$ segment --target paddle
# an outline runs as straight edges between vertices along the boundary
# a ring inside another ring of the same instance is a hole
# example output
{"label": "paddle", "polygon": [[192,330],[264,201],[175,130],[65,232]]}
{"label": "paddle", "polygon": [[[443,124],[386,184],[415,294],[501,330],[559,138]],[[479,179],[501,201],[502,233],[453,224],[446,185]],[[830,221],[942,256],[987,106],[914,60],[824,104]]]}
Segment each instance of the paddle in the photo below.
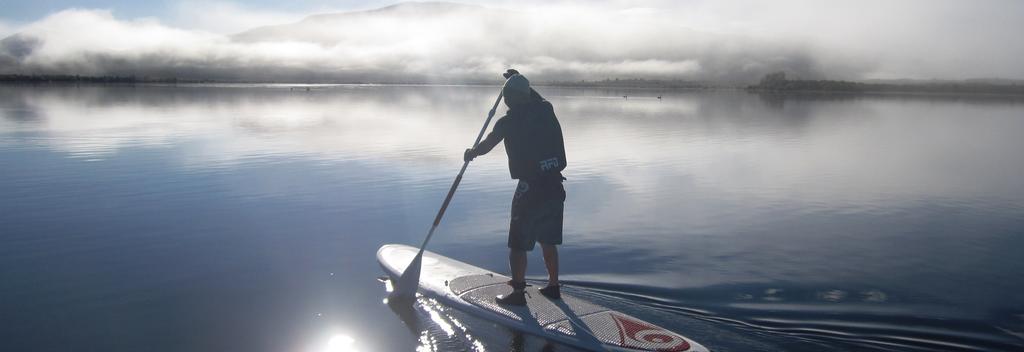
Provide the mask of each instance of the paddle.
{"label": "paddle", "polygon": [[[420,277],[422,257],[426,246],[440,222],[468,166],[469,162],[467,159],[455,179],[444,201],[435,218],[431,227],[418,252],[395,284],[392,292],[389,296],[389,302],[395,300],[402,300],[411,302],[415,297]],[[473,145],[473,149],[479,144],[491,120],[495,114],[502,97],[500,92],[482,127]]]}

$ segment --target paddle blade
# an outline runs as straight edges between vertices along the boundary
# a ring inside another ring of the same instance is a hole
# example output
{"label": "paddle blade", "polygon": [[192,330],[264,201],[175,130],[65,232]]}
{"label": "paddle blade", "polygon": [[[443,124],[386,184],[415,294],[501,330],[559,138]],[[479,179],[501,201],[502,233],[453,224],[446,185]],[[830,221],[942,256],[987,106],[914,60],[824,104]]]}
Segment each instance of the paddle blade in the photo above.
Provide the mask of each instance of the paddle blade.
{"label": "paddle blade", "polygon": [[423,251],[419,251],[399,278],[394,284],[393,291],[388,296],[389,301],[396,300],[411,301],[415,299],[415,293],[417,292],[420,279],[422,258]]}

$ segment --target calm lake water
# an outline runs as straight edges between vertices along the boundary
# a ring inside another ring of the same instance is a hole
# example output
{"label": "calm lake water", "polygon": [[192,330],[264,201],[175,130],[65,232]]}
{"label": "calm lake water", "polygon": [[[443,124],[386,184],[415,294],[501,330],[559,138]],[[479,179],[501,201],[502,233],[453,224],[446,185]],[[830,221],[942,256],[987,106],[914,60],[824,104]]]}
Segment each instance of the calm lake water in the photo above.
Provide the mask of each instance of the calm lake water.
{"label": "calm lake water", "polygon": [[[521,336],[427,300],[405,321],[387,306],[374,251],[385,243],[419,244],[497,93],[497,87],[319,86],[311,88],[251,86],[0,86],[0,345],[10,351],[536,351],[545,348],[543,340]],[[666,91],[539,88],[554,105],[565,132],[569,164],[562,268],[567,290],[689,336],[716,351],[1023,350],[1024,339],[1024,99],[921,96],[764,96],[738,91]],[[513,182],[508,176],[502,147],[472,163],[430,250],[492,270],[507,273],[505,241]],[[545,278],[538,252],[531,254],[530,277]]]}

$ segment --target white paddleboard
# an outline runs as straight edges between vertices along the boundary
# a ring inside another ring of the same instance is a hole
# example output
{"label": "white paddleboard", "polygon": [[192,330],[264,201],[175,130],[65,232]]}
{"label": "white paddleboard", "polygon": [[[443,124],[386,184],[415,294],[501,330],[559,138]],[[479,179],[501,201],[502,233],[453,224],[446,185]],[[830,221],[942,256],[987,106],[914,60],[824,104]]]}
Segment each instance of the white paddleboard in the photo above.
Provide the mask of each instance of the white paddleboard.
{"label": "white paddleboard", "polygon": [[[449,306],[480,318],[526,333],[575,347],[591,350],[626,351],[708,351],[705,347],[685,337],[637,318],[564,293],[561,300],[552,300],[540,294],[536,287],[528,287],[527,306],[498,305],[493,298],[497,295],[511,292],[511,287],[506,284],[508,277],[427,251],[422,257],[422,269],[418,292]],[[395,244],[381,246],[377,253],[378,262],[394,283],[418,252],[418,248]]]}

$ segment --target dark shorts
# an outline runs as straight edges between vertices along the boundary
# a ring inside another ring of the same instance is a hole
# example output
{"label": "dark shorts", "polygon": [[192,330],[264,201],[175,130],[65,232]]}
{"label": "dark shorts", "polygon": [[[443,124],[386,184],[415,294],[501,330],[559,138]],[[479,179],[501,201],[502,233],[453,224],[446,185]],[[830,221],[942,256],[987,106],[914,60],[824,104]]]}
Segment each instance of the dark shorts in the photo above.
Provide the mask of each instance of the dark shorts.
{"label": "dark shorts", "polygon": [[528,251],[532,251],[537,241],[543,244],[557,245],[562,244],[562,230],[565,193],[561,178],[560,177],[544,181],[529,181],[520,180],[512,200],[510,227],[508,241],[508,248]]}

